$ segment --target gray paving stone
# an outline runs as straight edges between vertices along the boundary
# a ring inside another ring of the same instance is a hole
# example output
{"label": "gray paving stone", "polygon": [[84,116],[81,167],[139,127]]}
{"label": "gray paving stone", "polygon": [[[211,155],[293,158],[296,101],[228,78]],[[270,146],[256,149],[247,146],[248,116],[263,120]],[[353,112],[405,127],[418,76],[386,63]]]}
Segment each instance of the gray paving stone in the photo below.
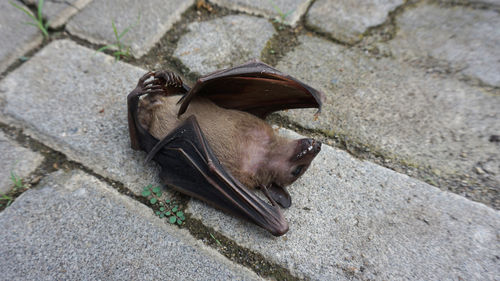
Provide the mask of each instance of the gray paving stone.
{"label": "gray paving stone", "polygon": [[[500,166],[500,152],[498,143],[490,141],[491,136],[500,133],[500,97],[493,95],[454,79],[446,79],[388,58],[376,59],[368,57],[360,52],[339,46],[325,40],[305,36],[299,38],[301,45],[297,47],[278,64],[277,68],[323,90],[327,96],[323,112],[316,121],[310,118],[313,110],[297,110],[281,113],[306,127],[320,130],[329,135],[337,134],[347,136],[347,142],[352,141],[366,145],[371,151],[382,152],[386,157],[399,159],[411,166],[422,167],[432,167],[436,174],[459,175],[475,175],[476,168],[490,162],[496,167]],[[500,175],[493,172],[487,175],[493,182],[488,188],[480,189],[473,186],[466,195],[483,202],[498,202],[498,193],[500,185]]]}
{"label": "gray paving stone", "polygon": [[7,193],[14,185],[11,179],[11,171],[19,178],[22,179],[26,177],[36,169],[42,162],[44,158],[42,155],[25,148],[10,140],[5,136],[3,132],[0,132],[0,194]]}
{"label": "gray paving stone", "polygon": [[[497,12],[485,10],[475,10],[465,7],[446,8],[435,5],[421,5],[415,8],[405,11],[401,16],[397,17],[396,23],[398,27],[398,31],[394,39],[388,42],[393,55],[403,60],[414,61],[422,61],[425,67],[425,59],[430,58],[445,62],[453,71],[457,71],[469,78],[478,79],[484,83],[500,88],[500,38],[500,18]],[[428,67],[433,67],[431,63]]]}
{"label": "gray paving stone", "polygon": [[0,96],[3,100],[2,112],[5,118],[21,121],[27,132],[54,149],[63,152],[72,160],[79,162],[92,169],[99,174],[121,182],[138,195],[146,184],[156,184],[158,179],[156,166],[144,165],[145,153],[133,151],[130,146],[127,121],[126,96],[135,86],[138,80],[146,71],[121,62],[115,62],[113,58],[78,45],[68,40],[53,41],[38,53],[29,61],[21,66],[0,82]]}
{"label": "gray paving stone", "polygon": [[290,230],[285,236],[276,238],[253,225],[220,212],[198,201],[192,200],[187,211],[207,225],[222,233],[242,246],[262,254],[266,258],[287,267],[296,275],[317,280],[493,280],[500,276],[499,257],[500,213],[482,204],[473,202],[452,193],[442,191],[429,185],[377,165],[355,159],[346,152],[323,145],[322,150],[303,177],[289,188],[293,201],[292,206],[283,213],[289,222]]}
{"label": "gray paving stone", "polygon": [[30,190],[21,195],[13,204],[0,214],[0,234],[3,244],[0,250],[0,265],[3,280],[74,280],[79,279],[100,280],[258,280],[258,276],[249,270],[230,262],[218,253],[192,238],[189,233],[166,224],[165,221],[154,216],[151,209],[117,192],[107,185],[93,177],[81,172],[74,172],[70,174],[58,173],[36,190]]}
{"label": "gray paving stone", "polygon": [[[49,26],[52,28],[58,28],[65,24],[69,18],[75,14],[93,0],[67,0],[63,1],[59,0],[45,0],[42,9],[43,16],[49,21]],[[38,0],[23,0],[23,2],[29,5],[38,5]]]}
{"label": "gray paving stone", "polygon": [[131,27],[129,32],[121,40],[125,45],[130,46],[132,54],[137,58],[148,52],[171,27],[174,23],[180,19],[182,13],[195,2],[192,0],[172,0],[167,3],[160,0],[143,1],[125,0],[94,0],[75,16],[71,19],[67,25],[67,30],[72,34],[96,44],[100,44],[104,45],[116,43],[115,37],[112,26],[113,19],[119,33],[123,31],[128,27]]}
{"label": "gray paving stone", "polygon": [[219,69],[233,66],[244,63],[251,59],[259,57],[267,42],[275,32],[273,25],[265,19],[244,15],[233,15],[205,22],[196,22],[192,23],[188,26],[189,32],[180,38],[173,56],[177,58],[193,72],[200,74],[207,74]]}
{"label": "gray paving stone", "polygon": [[[33,49],[41,43],[43,39],[43,37],[36,27],[34,27],[23,23],[29,20],[28,16],[18,9],[13,6],[7,1],[0,1],[0,73],[6,70],[8,66],[15,62],[20,56]],[[22,6],[21,2],[16,4],[18,4]]]}
{"label": "gray paving stone", "polygon": [[[269,18],[277,19],[286,24],[294,26],[298,22],[300,18],[307,10],[312,0],[212,0],[210,1],[220,6],[235,10],[241,11],[252,14],[259,15]],[[284,22],[281,16],[285,17]]]}
{"label": "gray paving stone", "polygon": [[313,3],[306,17],[306,24],[314,29],[327,34],[338,40],[352,44],[362,39],[362,36],[367,29],[381,24],[387,20],[389,13],[405,2],[402,0],[372,0],[368,1],[358,0],[354,1],[350,0],[318,0]]}

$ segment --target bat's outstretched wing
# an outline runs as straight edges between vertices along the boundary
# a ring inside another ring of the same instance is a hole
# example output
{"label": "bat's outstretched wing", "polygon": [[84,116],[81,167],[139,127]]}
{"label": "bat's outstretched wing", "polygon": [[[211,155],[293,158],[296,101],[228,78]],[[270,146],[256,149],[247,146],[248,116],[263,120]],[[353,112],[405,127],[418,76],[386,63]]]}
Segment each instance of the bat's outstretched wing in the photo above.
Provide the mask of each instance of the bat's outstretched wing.
{"label": "bat's outstretched wing", "polygon": [[208,98],[221,107],[229,109],[235,109],[248,112],[262,118],[275,111],[287,109],[300,108],[317,108],[320,110],[324,96],[322,93],[288,75],[284,74],[268,65],[258,61],[252,61],[236,67],[218,71],[200,78],[192,89],[180,100],[181,104],[178,114],[180,116],[185,112],[192,99],[198,96]]}
{"label": "bat's outstretched wing", "polygon": [[[150,94],[181,93],[185,92],[189,89],[179,80],[175,83],[171,82],[178,80],[171,77],[166,77],[166,84],[153,73],[148,73],[141,78],[135,90],[130,93],[127,98],[128,104],[128,113],[129,129],[132,148],[145,150],[148,154],[147,160],[155,160],[161,167],[160,176],[163,182],[181,192],[204,201],[216,207],[244,218],[266,229],[276,236],[285,234],[288,230],[288,225],[276,203],[272,198],[268,196],[273,205],[267,204],[225,170],[212,151],[203,134],[194,116],[188,118],[161,141],[155,138],[146,130],[142,127],[137,117],[139,99],[141,95]],[[146,82],[149,78],[155,76],[152,81]]]}
{"label": "bat's outstretched wing", "polygon": [[161,166],[160,177],[164,183],[183,193],[206,202],[216,207],[248,220],[264,228],[276,236],[284,235],[288,230],[288,225],[276,203],[272,201],[274,205],[270,205],[259,198],[250,190],[233,177],[219,162],[206,140],[194,116],[191,116],[153,147],[149,152],[147,160],[153,160]]}

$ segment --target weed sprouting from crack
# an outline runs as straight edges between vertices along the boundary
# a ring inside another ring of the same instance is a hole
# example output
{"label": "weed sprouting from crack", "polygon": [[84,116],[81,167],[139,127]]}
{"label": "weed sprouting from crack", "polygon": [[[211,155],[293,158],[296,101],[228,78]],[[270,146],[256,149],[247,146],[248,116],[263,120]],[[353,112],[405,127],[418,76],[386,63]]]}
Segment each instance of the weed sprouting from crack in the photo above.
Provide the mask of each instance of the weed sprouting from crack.
{"label": "weed sprouting from crack", "polygon": [[11,181],[13,182],[15,190],[16,189],[20,189],[25,187],[23,183],[21,178],[18,177],[14,171],[11,171],[10,174]]}
{"label": "weed sprouting from crack", "polygon": [[168,222],[171,224],[175,224],[182,225],[185,220],[185,216],[183,212],[179,209],[179,205],[176,201],[169,199],[162,199],[162,194],[161,187],[157,186],[154,187],[150,184],[144,188],[141,194],[144,198],[148,199],[152,207],[155,211],[155,214],[161,218],[168,218]]}
{"label": "weed sprouting from crack", "polygon": [[210,235],[213,240],[214,239],[219,246],[222,246],[221,242],[216,238],[215,237],[211,232]]}
{"label": "weed sprouting from crack", "polygon": [[42,8],[43,10],[44,0],[39,0],[38,3],[37,8],[37,12],[36,16],[30,11],[26,8],[11,1],[9,1],[10,4],[24,13],[31,18],[32,22],[26,22],[23,24],[31,25],[36,27],[41,31],[43,35],[46,40],[49,36],[48,29],[49,22],[44,22],[43,17]]}
{"label": "weed sprouting from crack", "polygon": [[10,173],[10,180],[12,181],[13,187],[7,194],[3,194],[0,198],[0,210],[1,210],[11,205],[15,198],[20,194],[28,189],[28,187],[24,184],[22,179],[12,170]]}
{"label": "weed sprouting from crack", "polygon": [[111,49],[116,49],[116,51],[113,51],[112,55],[115,57],[115,61],[117,61],[121,59],[119,58],[126,57],[126,58],[130,57],[130,47],[125,45],[122,41],[122,38],[135,26],[140,22],[140,15],[139,15],[136,22],[128,26],[120,33],[118,31],[115,24],[114,20],[111,20],[113,30],[115,38],[116,43],[106,45],[98,49],[96,52],[104,52],[104,50]]}
{"label": "weed sprouting from crack", "polygon": [[272,5],[274,10],[277,12],[279,17],[274,20],[275,22],[280,24],[281,25],[277,28],[281,31],[284,27],[285,21],[288,16],[295,10],[293,9],[292,9],[285,13],[279,8],[273,0],[268,0],[271,4]]}

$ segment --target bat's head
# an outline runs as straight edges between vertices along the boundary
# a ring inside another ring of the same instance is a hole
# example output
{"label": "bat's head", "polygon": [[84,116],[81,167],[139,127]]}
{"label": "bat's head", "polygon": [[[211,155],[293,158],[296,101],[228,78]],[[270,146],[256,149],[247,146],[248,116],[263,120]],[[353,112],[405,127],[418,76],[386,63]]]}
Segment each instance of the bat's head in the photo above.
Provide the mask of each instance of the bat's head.
{"label": "bat's head", "polygon": [[291,140],[287,140],[281,141],[272,154],[272,161],[270,161],[270,168],[273,172],[272,186],[269,189],[273,198],[283,207],[289,207],[291,204],[291,199],[285,187],[291,184],[304,174],[309,167],[311,163],[321,149],[321,142],[310,138],[303,138],[305,139]]}
{"label": "bat's head", "polygon": [[303,139],[289,141],[287,145],[284,146],[285,150],[278,156],[279,160],[279,165],[276,166],[276,177],[274,183],[280,186],[285,187],[291,184],[304,174],[310,165],[313,159],[314,159],[321,149],[321,142],[310,138],[305,138]]}

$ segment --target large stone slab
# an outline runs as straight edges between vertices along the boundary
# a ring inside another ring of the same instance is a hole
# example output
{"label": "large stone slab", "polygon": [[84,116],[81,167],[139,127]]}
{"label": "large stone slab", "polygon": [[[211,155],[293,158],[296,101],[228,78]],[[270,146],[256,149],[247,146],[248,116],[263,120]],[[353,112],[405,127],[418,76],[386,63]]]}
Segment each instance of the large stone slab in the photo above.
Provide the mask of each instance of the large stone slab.
{"label": "large stone slab", "polygon": [[17,178],[22,179],[26,177],[36,169],[43,161],[44,157],[38,153],[25,148],[7,138],[0,130],[0,194],[6,193],[15,185],[11,179],[12,172]]}
{"label": "large stone slab", "polygon": [[200,74],[207,74],[216,70],[238,65],[244,63],[253,58],[260,58],[261,51],[265,48],[267,41],[272,37],[275,32],[273,25],[265,19],[244,15],[232,15],[217,19],[203,22],[196,22],[192,23],[188,26],[189,32],[180,38],[173,56],[179,59],[193,72]]}
{"label": "large stone slab", "polygon": [[57,173],[40,188],[23,193],[13,204],[0,214],[0,236],[4,245],[0,248],[0,265],[3,280],[37,280],[41,278],[55,280],[73,280],[82,278],[92,280],[228,280],[232,279],[245,280],[258,280],[258,276],[249,270],[230,262],[218,253],[192,238],[187,232],[168,225],[162,220],[154,216],[151,209],[117,192],[107,185],[93,177],[81,172],[75,172],[70,174]]}
{"label": "large stone slab", "polygon": [[324,91],[327,97],[322,112],[317,122],[310,118],[314,110],[294,110],[282,114],[305,127],[320,130],[329,135],[337,134],[343,136],[346,142],[361,143],[371,150],[390,158],[397,159],[411,166],[421,168],[431,167],[434,173],[441,175],[477,175],[478,167],[483,170],[487,166],[489,171],[478,176],[491,180],[487,187],[472,187],[464,194],[477,200],[500,206],[498,195],[500,184],[500,154],[499,143],[492,140],[500,131],[500,97],[492,95],[478,88],[472,87],[455,79],[441,78],[437,75],[407,65],[388,58],[376,59],[368,57],[354,49],[348,49],[314,37],[303,36],[299,38],[301,45],[297,47],[278,64],[277,68],[294,76]]}
{"label": "large stone slab", "polygon": [[261,15],[268,18],[273,18],[279,20],[280,22],[294,26],[298,22],[300,18],[307,10],[312,0],[240,0],[212,0],[211,2],[223,7],[252,14]]}
{"label": "large stone slab", "polygon": [[[20,10],[11,5],[8,1],[0,1],[0,38],[2,38],[0,41],[0,73],[6,70],[8,66],[15,62],[20,56],[33,49],[41,43],[43,39],[43,37],[37,28],[23,23],[29,20],[28,16]],[[21,6],[25,6],[20,3],[15,3]]]}
{"label": "large stone slab", "polygon": [[445,192],[419,181],[369,162],[359,161],[343,151],[323,145],[322,150],[303,177],[289,188],[293,201],[292,206],[283,213],[289,222],[290,230],[285,236],[276,238],[254,225],[220,212],[197,201],[191,201],[187,211],[207,225],[219,231],[239,244],[261,254],[266,258],[290,269],[293,274],[315,280],[493,280],[500,275],[499,258],[500,213],[482,204],[473,202],[452,193]]}
{"label": "large stone slab", "polygon": [[309,11],[306,17],[306,24],[312,28],[324,33],[328,34],[333,38],[351,44],[355,43],[363,38],[361,37],[367,29],[384,23],[387,19],[389,13],[405,2],[402,0],[374,0],[368,1],[358,0],[354,1],[350,0],[320,0],[314,2]]}
{"label": "large stone slab", "polygon": [[[409,9],[397,18],[396,22],[398,30],[393,40],[388,43],[393,55],[403,60],[416,61],[431,69],[434,64],[443,64],[454,72],[458,72],[467,77],[495,87],[500,87],[500,38],[500,18],[497,12],[485,10],[475,10],[464,7],[447,8],[434,5],[420,5],[413,9]],[[438,61],[437,63],[425,62],[430,58]]]}
{"label": "large stone slab", "polygon": [[[45,0],[42,8],[42,12],[43,16],[47,19],[51,28],[58,28],[65,24],[69,18],[75,14],[93,0],[68,0],[64,1],[56,0]],[[38,6],[38,0],[22,0],[27,4]]]}
{"label": "large stone slab", "polygon": [[114,32],[112,26],[112,19],[119,33],[123,32],[126,28],[130,27],[129,31],[121,40],[126,46],[130,46],[133,56],[137,58],[147,53],[172,26],[177,21],[180,19],[181,15],[195,1],[173,0],[167,2],[159,0],[144,1],[124,0],[94,0],[91,4],[87,5],[84,9],[71,19],[67,25],[67,29],[70,33],[96,44],[108,45],[116,43]]}
{"label": "large stone slab", "polygon": [[155,184],[157,180],[157,170],[151,165],[144,165],[145,153],[133,151],[130,146],[128,133],[126,99],[128,93],[135,88],[137,81],[146,71],[121,62],[115,62],[113,58],[78,45],[68,40],[53,41],[38,53],[29,61],[21,66],[0,82],[0,96],[3,101],[2,113],[8,118],[23,122],[27,132],[54,149],[63,152],[71,159],[92,169],[99,174],[123,183],[138,195],[147,184]]}

